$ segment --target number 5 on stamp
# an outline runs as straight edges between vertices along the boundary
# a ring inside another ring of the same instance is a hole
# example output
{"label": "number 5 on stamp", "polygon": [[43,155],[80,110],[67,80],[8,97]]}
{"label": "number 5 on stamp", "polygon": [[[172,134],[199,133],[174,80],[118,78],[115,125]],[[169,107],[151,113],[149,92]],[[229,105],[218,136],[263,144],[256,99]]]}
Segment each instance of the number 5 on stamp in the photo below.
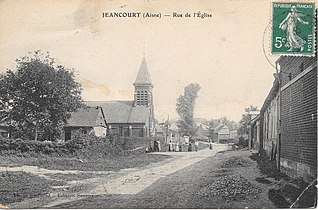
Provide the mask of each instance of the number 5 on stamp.
{"label": "number 5 on stamp", "polygon": [[314,55],[315,50],[314,49],[314,21],[315,23],[314,14],[314,3],[292,2],[293,3],[283,2],[273,2],[272,9],[272,54],[299,55]]}

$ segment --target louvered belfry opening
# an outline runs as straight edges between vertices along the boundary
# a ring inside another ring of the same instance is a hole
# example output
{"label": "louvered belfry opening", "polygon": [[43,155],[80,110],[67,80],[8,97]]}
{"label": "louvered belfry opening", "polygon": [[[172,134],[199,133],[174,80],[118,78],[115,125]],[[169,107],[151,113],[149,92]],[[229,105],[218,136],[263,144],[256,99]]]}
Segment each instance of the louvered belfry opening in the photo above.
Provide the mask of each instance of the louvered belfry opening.
{"label": "louvered belfry opening", "polygon": [[142,62],[139,69],[134,85],[135,89],[134,104],[136,106],[151,106],[152,104],[152,91],[153,85],[151,79],[150,73],[149,73],[145,58],[143,58]]}

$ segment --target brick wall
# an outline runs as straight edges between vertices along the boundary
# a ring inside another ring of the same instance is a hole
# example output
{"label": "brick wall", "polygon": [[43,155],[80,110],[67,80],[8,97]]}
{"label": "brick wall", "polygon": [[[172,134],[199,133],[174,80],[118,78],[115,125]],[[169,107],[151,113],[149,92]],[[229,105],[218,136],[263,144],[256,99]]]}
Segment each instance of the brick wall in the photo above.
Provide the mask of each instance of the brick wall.
{"label": "brick wall", "polygon": [[289,82],[290,81],[289,76],[291,76],[291,79],[295,78],[298,75],[304,70],[317,61],[317,57],[298,57],[282,56],[279,61],[279,62],[281,69],[283,72],[281,75],[282,85],[283,86]]}
{"label": "brick wall", "polygon": [[[317,176],[317,72],[316,58],[300,57],[285,57],[279,61],[282,73],[281,112],[281,164],[282,170],[293,176],[300,176],[304,177],[309,176]],[[299,77],[300,74],[304,73],[307,68],[307,73]],[[308,69],[308,67],[312,66],[315,65],[316,67]],[[298,77],[299,79],[295,81],[292,80]]]}

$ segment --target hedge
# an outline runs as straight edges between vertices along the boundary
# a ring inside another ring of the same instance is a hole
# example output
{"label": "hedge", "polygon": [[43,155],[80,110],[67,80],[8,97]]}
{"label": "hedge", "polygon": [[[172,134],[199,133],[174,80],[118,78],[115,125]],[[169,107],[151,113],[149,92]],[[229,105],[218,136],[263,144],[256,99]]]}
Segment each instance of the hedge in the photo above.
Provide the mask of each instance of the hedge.
{"label": "hedge", "polygon": [[75,135],[73,139],[69,141],[63,142],[40,141],[17,139],[9,139],[0,137],[0,154],[5,155],[9,154],[12,155],[23,155],[23,156],[32,154],[37,155],[37,154],[52,155],[63,156],[67,155],[74,156],[88,156],[86,157],[98,156],[100,157],[110,155],[121,155],[126,152],[137,148],[141,148],[149,146],[149,144],[153,144],[153,140],[160,140],[159,138],[153,137],[128,137],[108,136],[104,138],[100,138],[92,135],[85,135],[80,133]]}

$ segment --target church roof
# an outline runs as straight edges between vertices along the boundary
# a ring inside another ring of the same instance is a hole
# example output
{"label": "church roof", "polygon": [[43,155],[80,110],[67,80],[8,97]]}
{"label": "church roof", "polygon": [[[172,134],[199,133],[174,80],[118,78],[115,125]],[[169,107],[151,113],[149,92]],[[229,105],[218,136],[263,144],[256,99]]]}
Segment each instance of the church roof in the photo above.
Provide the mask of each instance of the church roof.
{"label": "church roof", "polygon": [[145,58],[144,57],[140,66],[139,71],[138,73],[134,84],[152,84],[152,82],[150,74],[148,70],[148,69]]}
{"label": "church roof", "polygon": [[75,127],[93,127],[97,125],[97,119],[99,114],[101,110],[97,107],[84,107],[86,108],[81,108],[76,111],[71,113],[71,117],[69,118],[67,122],[68,126]]}
{"label": "church roof", "polygon": [[108,124],[115,123],[146,123],[149,118],[150,114],[150,107],[144,106],[132,106],[134,105],[134,101],[87,101],[89,102],[85,102],[85,104],[91,107],[95,106],[99,106],[102,107],[106,120]]}

